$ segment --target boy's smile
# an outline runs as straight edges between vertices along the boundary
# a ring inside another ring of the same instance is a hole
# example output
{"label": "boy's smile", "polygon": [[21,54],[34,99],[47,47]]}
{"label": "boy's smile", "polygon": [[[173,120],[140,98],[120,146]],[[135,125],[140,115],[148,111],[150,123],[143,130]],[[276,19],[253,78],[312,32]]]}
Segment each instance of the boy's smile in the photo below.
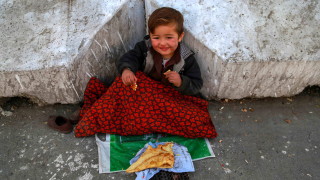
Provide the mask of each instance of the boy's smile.
{"label": "boy's smile", "polygon": [[168,59],[172,57],[174,53],[178,46],[179,42],[183,39],[184,33],[181,34],[180,37],[176,31],[176,25],[174,24],[169,24],[167,25],[161,25],[155,28],[153,33],[150,32],[150,34],[152,46],[154,49],[156,51],[161,54],[164,59]]}

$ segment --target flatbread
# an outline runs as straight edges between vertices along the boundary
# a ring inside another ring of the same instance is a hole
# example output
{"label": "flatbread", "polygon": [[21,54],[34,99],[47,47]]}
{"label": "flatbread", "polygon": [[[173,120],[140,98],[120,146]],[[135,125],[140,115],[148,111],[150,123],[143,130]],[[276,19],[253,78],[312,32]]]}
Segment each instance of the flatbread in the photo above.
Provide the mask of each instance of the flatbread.
{"label": "flatbread", "polygon": [[160,145],[159,144],[157,148],[151,148],[153,147],[149,145],[146,150],[135,163],[132,164],[126,171],[126,172],[130,173],[144,170],[150,168],[172,168],[174,164],[174,156],[172,148],[173,144],[174,143],[165,143],[167,144]]}

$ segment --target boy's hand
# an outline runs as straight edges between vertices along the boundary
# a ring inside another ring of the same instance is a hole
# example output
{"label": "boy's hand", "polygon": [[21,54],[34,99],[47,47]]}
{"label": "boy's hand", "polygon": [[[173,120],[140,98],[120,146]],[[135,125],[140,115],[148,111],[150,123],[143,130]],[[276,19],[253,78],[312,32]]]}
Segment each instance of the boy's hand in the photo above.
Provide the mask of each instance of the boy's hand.
{"label": "boy's hand", "polygon": [[174,86],[179,87],[180,87],[182,83],[182,78],[181,80],[180,74],[174,71],[168,71],[164,73],[165,77],[167,78],[169,82],[173,84]]}
{"label": "boy's hand", "polygon": [[123,82],[126,86],[134,84],[137,82],[137,79],[135,75],[131,70],[127,69],[125,69],[124,71],[123,69],[122,76],[122,80]]}

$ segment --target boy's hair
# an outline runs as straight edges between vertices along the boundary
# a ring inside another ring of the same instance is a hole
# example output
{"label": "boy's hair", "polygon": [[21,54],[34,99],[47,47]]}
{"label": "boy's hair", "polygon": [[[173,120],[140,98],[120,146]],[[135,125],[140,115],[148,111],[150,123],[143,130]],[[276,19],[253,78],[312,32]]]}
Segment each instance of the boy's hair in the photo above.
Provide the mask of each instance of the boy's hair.
{"label": "boy's hair", "polygon": [[161,25],[165,25],[172,24],[172,23],[176,25],[176,30],[179,36],[183,33],[183,24],[184,20],[183,16],[180,12],[175,9],[168,7],[161,7],[163,8],[156,9],[150,16],[148,22],[148,29],[150,34],[150,32],[153,33],[155,29],[155,28]]}

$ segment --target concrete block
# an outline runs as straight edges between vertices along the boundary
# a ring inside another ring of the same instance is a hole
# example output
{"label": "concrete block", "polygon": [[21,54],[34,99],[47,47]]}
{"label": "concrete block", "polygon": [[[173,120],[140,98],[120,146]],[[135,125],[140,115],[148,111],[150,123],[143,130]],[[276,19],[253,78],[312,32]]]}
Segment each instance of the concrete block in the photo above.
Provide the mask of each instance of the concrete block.
{"label": "concrete block", "polygon": [[320,26],[320,4],[316,1],[305,1],[299,4],[293,0],[285,1],[210,1],[200,0],[180,1],[176,0],[170,1],[151,0],[147,1],[138,0],[102,1],[97,0],[91,1],[78,0],[80,1],[50,1],[46,2],[38,1],[26,2],[0,1],[0,61],[0,97],[7,97],[20,96],[27,97],[40,104],[69,103],[76,103],[81,101],[86,84],[91,76],[96,76],[106,82],[112,81],[116,75],[114,61],[129,49],[145,35],[145,15],[144,4],[146,8],[146,14],[150,15],[154,9],[163,6],[168,6],[176,8],[184,14],[186,31],[185,42],[195,53],[203,73],[204,85],[202,92],[208,99],[222,98],[237,99],[248,97],[268,97],[291,96],[301,92],[306,86],[320,85],[320,52],[319,48],[320,40],[319,32]]}
{"label": "concrete block", "polygon": [[219,0],[215,1],[197,0],[183,1],[175,0],[171,1],[151,0],[145,2],[147,17],[157,8],[165,6],[172,7],[184,13],[186,34],[184,41],[195,53],[201,68],[204,81],[203,94],[210,99],[221,98],[237,99],[249,97],[268,97],[291,96],[300,93],[306,86],[320,85],[320,31],[320,3],[316,1],[297,2],[293,0],[283,1],[229,1]]}
{"label": "concrete block", "polygon": [[27,97],[40,104],[69,103],[76,103],[81,101],[86,84],[91,76],[96,76],[105,81],[111,81],[116,75],[114,61],[145,35],[145,14],[143,1],[139,0],[122,0],[118,1],[98,0],[88,1],[80,0],[78,1],[25,1],[21,2],[11,1],[0,1],[0,30],[0,97],[7,97],[20,96]]}

